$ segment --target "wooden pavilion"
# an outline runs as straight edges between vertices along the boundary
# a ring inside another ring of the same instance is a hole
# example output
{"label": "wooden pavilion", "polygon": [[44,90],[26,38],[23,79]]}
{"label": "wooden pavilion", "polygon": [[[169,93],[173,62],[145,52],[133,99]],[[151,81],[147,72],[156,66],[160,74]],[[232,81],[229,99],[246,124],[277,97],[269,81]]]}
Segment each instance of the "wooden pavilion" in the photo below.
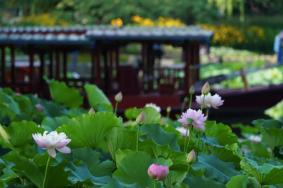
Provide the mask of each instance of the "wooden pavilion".
{"label": "wooden pavilion", "polygon": [[[128,27],[93,26],[91,27],[72,27],[68,28],[56,27],[28,27],[0,28],[0,56],[1,70],[0,83],[2,87],[8,86],[20,92],[28,92],[37,93],[42,96],[47,97],[47,88],[43,79],[46,75],[49,79],[64,81],[69,85],[79,87],[86,82],[93,83],[99,86],[110,98],[119,91],[123,92],[126,103],[122,103],[120,107],[125,108],[129,106],[142,106],[146,103],[153,102],[164,108],[170,106],[180,108],[182,97],[187,94],[190,86],[196,82],[199,78],[198,66],[200,62],[199,51],[201,44],[208,44],[212,36],[212,32],[202,30],[193,26],[180,28]],[[182,58],[185,64],[167,68],[162,68],[155,66],[155,62],[154,45],[161,45],[164,44],[171,45],[182,48]],[[74,51],[88,53],[91,59],[90,77],[81,77],[77,79],[68,77],[68,56]],[[141,66],[137,67],[126,65],[119,63],[119,58],[122,47],[135,42],[141,46]],[[20,62],[16,61],[16,55],[19,51],[24,52],[28,57],[28,65],[20,67]],[[160,78],[166,79],[171,81],[169,84],[165,85],[160,82]],[[35,63],[35,56],[38,56],[39,63]],[[184,77],[175,76],[179,73],[183,73]],[[22,75],[24,71],[25,76]]]}

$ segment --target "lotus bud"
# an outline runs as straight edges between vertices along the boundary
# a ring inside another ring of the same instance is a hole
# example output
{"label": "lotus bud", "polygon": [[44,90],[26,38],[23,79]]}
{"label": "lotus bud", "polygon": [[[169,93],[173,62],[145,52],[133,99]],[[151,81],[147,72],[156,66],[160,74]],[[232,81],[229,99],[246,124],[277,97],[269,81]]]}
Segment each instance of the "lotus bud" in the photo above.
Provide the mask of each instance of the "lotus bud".
{"label": "lotus bud", "polygon": [[95,110],[93,108],[90,108],[89,112],[88,110],[88,114],[95,114]]}
{"label": "lotus bud", "polygon": [[0,136],[1,140],[5,142],[10,145],[11,144],[9,140],[10,140],[10,136],[9,135],[4,128],[0,125]]}
{"label": "lotus bud", "polygon": [[208,82],[206,82],[202,87],[201,91],[203,95],[207,95],[210,91],[210,86]]}
{"label": "lotus bud", "polygon": [[196,152],[193,150],[191,150],[187,155],[187,161],[190,163],[194,163],[196,160]]}
{"label": "lotus bud", "polygon": [[151,164],[148,169],[148,175],[152,178],[156,180],[164,180],[167,176],[169,172],[169,170],[168,166],[161,165],[155,164]]}
{"label": "lotus bud", "polygon": [[35,106],[36,110],[40,112],[44,111],[44,106],[39,103],[38,102]]}
{"label": "lotus bud", "polygon": [[114,98],[117,103],[120,103],[122,101],[123,97],[122,93],[120,92],[116,94]]}
{"label": "lotus bud", "polygon": [[171,111],[171,107],[170,106],[166,108],[167,115],[168,113],[169,115]]}
{"label": "lotus bud", "polygon": [[136,119],[136,123],[142,123],[143,122],[145,117],[143,116],[145,116],[144,112],[141,112]]}
{"label": "lotus bud", "polygon": [[190,95],[191,94],[194,94],[195,90],[193,86],[191,86],[189,90]]}

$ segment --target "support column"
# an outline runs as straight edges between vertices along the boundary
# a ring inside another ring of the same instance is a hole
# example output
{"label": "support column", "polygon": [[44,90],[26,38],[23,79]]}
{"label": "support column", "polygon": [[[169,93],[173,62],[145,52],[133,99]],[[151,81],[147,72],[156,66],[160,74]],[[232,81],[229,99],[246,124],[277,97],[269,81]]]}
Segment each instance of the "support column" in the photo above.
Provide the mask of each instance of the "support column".
{"label": "support column", "polygon": [[95,75],[95,84],[97,84],[100,88],[101,86],[101,66],[100,51],[99,49],[95,49],[94,52],[93,56],[94,61],[93,63]]}
{"label": "support column", "polygon": [[116,89],[114,88],[113,88],[115,80],[113,80],[113,73],[114,65],[113,67],[114,55],[114,50],[111,48],[107,50],[108,52],[108,71],[107,69],[108,73],[108,85],[107,83],[108,87],[109,93],[111,93]]}
{"label": "support column", "polygon": [[45,90],[44,86],[45,82],[44,84],[44,77],[43,79],[45,72],[45,58],[44,60],[45,55],[44,52],[40,52],[39,56],[40,62],[39,76],[40,82],[38,89],[40,91],[37,91],[41,94],[43,94],[42,97],[44,94],[44,90]]}
{"label": "support column", "polygon": [[11,70],[10,69],[11,73],[11,84],[12,88],[14,88],[16,83],[15,70],[16,69],[15,66],[15,55],[14,46],[10,46],[10,58],[11,68],[10,66]]}
{"label": "support column", "polygon": [[5,54],[6,56],[5,50],[5,46],[2,46],[1,49],[1,85],[3,88],[6,84],[6,77],[5,79],[6,71],[6,63]]}
{"label": "support column", "polygon": [[32,48],[29,48],[29,55],[28,53],[29,57],[29,92],[33,92],[34,90],[34,52]]}
{"label": "support column", "polygon": [[60,53],[61,52],[57,51],[55,53],[55,79],[58,80],[60,79],[60,73],[61,75],[60,67],[61,69],[60,62]]}
{"label": "support column", "polygon": [[96,64],[95,55],[95,50],[93,49],[90,50],[91,64],[91,76],[90,81],[91,83],[95,83],[95,82],[96,72],[95,74],[96,69],[95,64]]}
{"label": "support column", "polygon": [[106,49],[104,49],[102,53],[103,59],[103,68],[104,76],[103,85],[103,89],[105,89],[106,94],[109,94],[109,73],[108,58],[108,50]]}
{"label": "support column", "polygon": [[118,82],[118,84],[120,80],[119,75],[119,48],[117,45],[115,48],[115,54],[114,52],[115,56],[115,68],[116,76],[115,74],[116,78],[116,79]]}
{"label": "support column", "polygon": [[65,82],[69,81],[67,79],[67,53],[64,49],[63,54],[63,78],[64,82]]}
{"label": "support column", "polygon": [[153,44],[151,43],[143,43],[142,46],[142,59],[144,79],[143,81],[146,83],[144,83],[146,87],[145,90],[149,92],[153,91],[154,77],[154,55]]}
{"label": "support column", "polygon": [[49,51],[49,79],[53,79],[53,52],[51,51]]}
{"label": "support column", "polygon": [[185,74],[184,87],[184,91],[185,93],[189,92],[189,88],[197,81],[199,80],[199,68],[198,68],[200,63],[199,58],[200,60],[199,53],[199,44],[197,43],[188,43],[188,42],[184,44],[183,48],[183,52],[185,64],[185,71],[184,69]]}

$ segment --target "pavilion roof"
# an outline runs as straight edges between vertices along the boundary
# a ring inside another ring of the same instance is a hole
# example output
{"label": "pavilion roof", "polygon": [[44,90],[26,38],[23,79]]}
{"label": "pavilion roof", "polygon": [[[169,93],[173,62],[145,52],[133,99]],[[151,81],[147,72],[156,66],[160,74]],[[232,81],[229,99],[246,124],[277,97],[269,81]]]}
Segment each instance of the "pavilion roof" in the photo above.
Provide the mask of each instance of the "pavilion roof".
{"label": "pavilion roof", "polygon": [[103,26],[84,26],[62,27],[45,27],[41,26],[39,27],[4,27],[0,28],[0,44],[6,43],[11,44],[34,44],[41,45],[39,44],[78,45],[82,45],[89,44],[94,41],[114,41],[129,42],[133,41],[141,42],[139,41],[165,42],[163,41],[174,43],[174,42],[187,41],[207,42],[212,38],[213,33],[209,31],[201,29],[195,26],[190,26],[177,28],[161,27],[147,27],[127,26],[123,27]]}

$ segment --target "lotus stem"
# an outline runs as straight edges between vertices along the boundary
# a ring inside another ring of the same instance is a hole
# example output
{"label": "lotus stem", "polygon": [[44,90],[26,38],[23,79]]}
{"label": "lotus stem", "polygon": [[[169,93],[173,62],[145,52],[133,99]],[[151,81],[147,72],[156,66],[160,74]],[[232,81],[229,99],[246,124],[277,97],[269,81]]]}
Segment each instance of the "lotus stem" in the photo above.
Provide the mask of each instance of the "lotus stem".
{"label": "lotus stem", "polygon": [[189,108],[191,108],[192,102],[193,93],[191,92],[190,91],[189,98]]}
{"label": "lotus stem", "polygon": [[206,112],[207,120],[209,115],[209,111],[208,107]]}
{"label": "lotus stem", "polygon": [[[188,127],[186,131],[186,133],[184,143],[184,152],[187,153],[188,146],[189,146],[190,139],[191,135],[190,137],[191,133],[191,131],[189,127]],[[188,134],[188,133],[190,133],[189,137]]]}
{"label": "lotus stem", "polygon": [[114,114],[115,113],[117,116],[118,103],[117,101],[115,104]]}
{"label": "lotus stem", "polygon": [[136,142],[136,151],[140,150],[139,149],[139,124],[137,124],[137,129]]}
{"label": "lotus stem", "polygon": [[[187,151],[190,143],[190,139],[192,135],[192,130],[194,129],[189,129],[188,127],[186,134],[186,138],[188,138],[187,141],[186,145],[185,146],[185,153],[189,152]],[[188,131],[188,129],[190,134],[188,137]]]}
{"label": "lotus stem", "polygon": [[42,188],[45,188],[46,180],[47,178],[48,168],[50,161],[51,157],[49,155],[48,157],[45,169],[44,177],[43,181]]}

